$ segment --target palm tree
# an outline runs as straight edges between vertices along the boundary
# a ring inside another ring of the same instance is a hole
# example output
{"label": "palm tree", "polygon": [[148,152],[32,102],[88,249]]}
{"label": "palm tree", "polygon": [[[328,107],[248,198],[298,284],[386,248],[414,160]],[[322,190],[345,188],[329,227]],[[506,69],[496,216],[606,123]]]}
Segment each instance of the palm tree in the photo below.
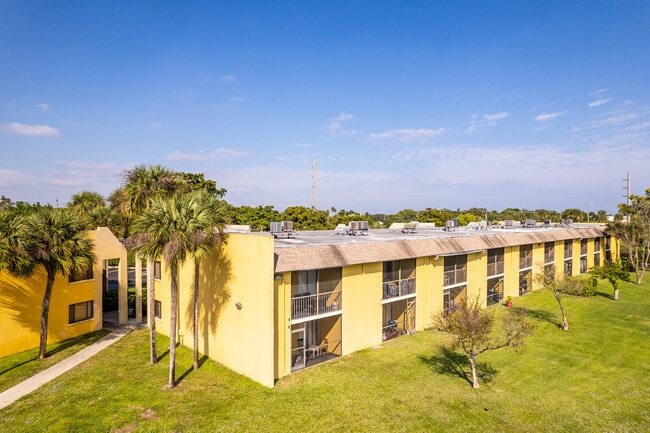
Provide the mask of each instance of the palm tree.
{"label": "palm tree", "polygon": [[190,256],[201,257],[208,253],[211,245],[215,244],[213,227],[214,219],[208,206],[200,205],[206,201],[200,197],[200,193],[193,193],[180,196],[173,196],[165,198],[154,198],[150,203],[149,208],[144,210],[134,221],[132,225],[132,241],[133,249],[137,254],[150,260],[157,260],[163,257],[170,272],[170,297],[171,301],[170,310],[170,361],[168,386],[172,389],[175,385],[175,367],[176,345],[178,298],[178,269]]}
{"label": "palm tree", "polygon": [[194,242],[191,246],[192,250],[189,252],[193,255],[195,264],[194,275],[193,306],[193,368],[196,370],[199,366],[198,351],[199,329],[198,331],[199,311],[198,301],[199,295],[199,281],[200,261],[206,256],[215,248],[225,241],[225,236],[223,233],[223,227],[225,223],[225,211],[223,203],[207,190],[197,190],[191,194],[189,201],[189,206],[193,214],[193,218],[202,223],[196,225],[194,235]]}
{"label": "palm tree", "polygon": [[42,304],[40,326],[39,360],[46,357],[49,309],[55,279],[57,275],[68,276],[76,272],[82,272],[92,266],[95,260],[93,245],[80,218],[74,213],[66,209],[55,209],[43,207],[25,217],[17,216],[10,220],[5,217],[0,225],[0,230],[4,233],[2,242],[11,249],[11,254],[5,255],[4,263],[9,273],[18,277],[31,278],[38,266],[42,266],[46,269],[47,280]]}
{"label": "palm tree", "polygon": [[[142,212],[150,206],[151,200],[158,197],[168,197],[181,190],[182,184],[176,172],[163,166],[157,165],[150,166],[140,165],[122,173],[123,185],[112,193],[109,199],[113,211],[121,217],[124,231],[123,236],[128,246],[132,243],[128,240],[130,226],[133,220]],[[150,355],[151,363],[157,363],[157,357],[155,319],[155,289],[151,275],[153,263],[150,259],[147,264],[148,271],[147,294],[148,318],[150,334]]]}

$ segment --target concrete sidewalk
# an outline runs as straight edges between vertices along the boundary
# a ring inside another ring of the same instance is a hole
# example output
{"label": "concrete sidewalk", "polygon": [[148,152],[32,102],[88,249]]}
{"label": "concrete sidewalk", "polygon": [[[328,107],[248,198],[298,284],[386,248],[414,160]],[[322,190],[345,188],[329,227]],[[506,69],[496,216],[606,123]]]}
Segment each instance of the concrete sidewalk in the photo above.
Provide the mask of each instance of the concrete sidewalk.
{"label": "concrete sidewalk", "polygon": [[29,378],[15,386],[1,393],[0,394],[0,409],[1,409],[11,404],[20,398],[34,391],[44,384],[50,381],[83,362],[117,341],[132,330],[138,328],[135,326],[127,325],[115,329],[109,334],[103,337],[94,343],[65,359],[43,371]]}

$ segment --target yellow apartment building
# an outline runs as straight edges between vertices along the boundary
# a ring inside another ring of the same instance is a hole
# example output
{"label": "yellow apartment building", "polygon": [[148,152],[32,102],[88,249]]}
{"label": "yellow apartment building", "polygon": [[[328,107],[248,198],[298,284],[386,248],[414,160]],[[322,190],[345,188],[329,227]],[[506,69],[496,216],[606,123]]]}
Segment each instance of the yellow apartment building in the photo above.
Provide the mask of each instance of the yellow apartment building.
{"label": "yellow apartment building", "polygon": [[[127,254],[125,249],[108,228],[103,227],[88,233],[92,237],[97,258],[92,268],[80,274],[67,277],[57,276],[53,288],[49,313],[48,336],[48,344],[60,341],[101,329],[102,325],[103,274],[109,259],[117,259],[118,264],[119,320],[121,324],[127,321]],[[28,279],[16,278],[5,272],[0,272],[0,350],[0,358],[37,347],[39,343],[41,310],[47,277],[43,267],[37,269],[33,277]]]}
{"label": "yellow apartment building", "polygon": [[[606,235],[602,225],[573,225],[551,226],[529,226],[491,227],[419,228],[413,225],[401,230],[306,231],[283,233],[229,233],[226,245],[199,264],[199,316],[200,352],[234,370],[270,387],[279,379],[291,373],[431,326],[431,315],[441,311],[453,311],[460,297],[479,295],[486,306],[501,302],[505,296],[520,296],[536,289],[534,275],[548,271],[560,275],[577,275],[620,255],[618,241]],[[192,298],[195,266],[188,261],[179,271],[179,342],[192,347]],[[158,332],[169,333],[169,274],[164,263],[156,262],[153,267],[156,291],[155,312]]]}

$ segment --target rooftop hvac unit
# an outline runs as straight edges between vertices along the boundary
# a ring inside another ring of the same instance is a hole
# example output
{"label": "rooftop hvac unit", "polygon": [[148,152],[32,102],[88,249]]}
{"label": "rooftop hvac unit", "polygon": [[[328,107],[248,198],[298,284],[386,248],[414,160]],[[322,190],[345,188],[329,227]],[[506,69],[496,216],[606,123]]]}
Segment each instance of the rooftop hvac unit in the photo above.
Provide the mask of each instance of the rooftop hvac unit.
{"label": "rooftop hvac unit", "polygon": [[362,230],[368,230],[368,221],[359,221],[359,229]]}
{"label": "rooftop hvac unit", "polygon": [[280,224],[282,224],[282,231],[285,232],[293,232],[293,221],[284,221]]}
{"label": "rooftop hvac unit", "polygon": [[446,222],[446,228],[452,228],[456,227],[455,222],[454,220],[449,220],[447,221]]}
{"label": "rooftop hvac unit", "polygon": [[532,219],[529,219],[525,220],[525,226],[528,227],[535,227],[536,225],[536,220]]}
{"label": "rooftop hvac unit", "polygon": [[570,219],[566,219],[566,223],[567,225],[571,225],[572,223],[572,219],[568,218]]}
{"label": "rooftop hvac unit", "polygon": [[505,220],[505,222],[504,223],[506,228],[510,228],[514,227],[514,220]]}
{"label": "rooftop hvac unit", "polygon": [[273,233],[278,233],[282,232],[283,224],[282,222],[271,222],[270,225],[270,232]]}
{"label": "rooftop hvac unit", "polygon": [[410,229],[415,229],[417,227],[417,223],[415,222],[411,222],[407,223],[404,223],[404,227]]}
{"label": "rooftop hvac unit", "polygon": [[458,218],[452,218],[454,219],[450,220],[454,222],[454,227],[460,227],[460,222]]}
{"label": "rooftop hvac unit", "polygon": [[360,222],[358,221],[350,221],[349,226],[350,226],[350,230],[360,230]]}

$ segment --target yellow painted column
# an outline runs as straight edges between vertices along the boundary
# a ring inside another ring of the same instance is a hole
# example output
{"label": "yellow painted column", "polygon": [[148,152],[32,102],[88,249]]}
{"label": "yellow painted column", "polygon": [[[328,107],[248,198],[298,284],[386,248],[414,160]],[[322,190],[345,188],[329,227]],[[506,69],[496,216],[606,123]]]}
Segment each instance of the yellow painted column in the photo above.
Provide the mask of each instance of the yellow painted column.
{"label": "yellow painted column", "polygon": [[519,249],[518,245],[513,247],[504,247],[504,298],[509,296],[516,297],[519,295]]}

